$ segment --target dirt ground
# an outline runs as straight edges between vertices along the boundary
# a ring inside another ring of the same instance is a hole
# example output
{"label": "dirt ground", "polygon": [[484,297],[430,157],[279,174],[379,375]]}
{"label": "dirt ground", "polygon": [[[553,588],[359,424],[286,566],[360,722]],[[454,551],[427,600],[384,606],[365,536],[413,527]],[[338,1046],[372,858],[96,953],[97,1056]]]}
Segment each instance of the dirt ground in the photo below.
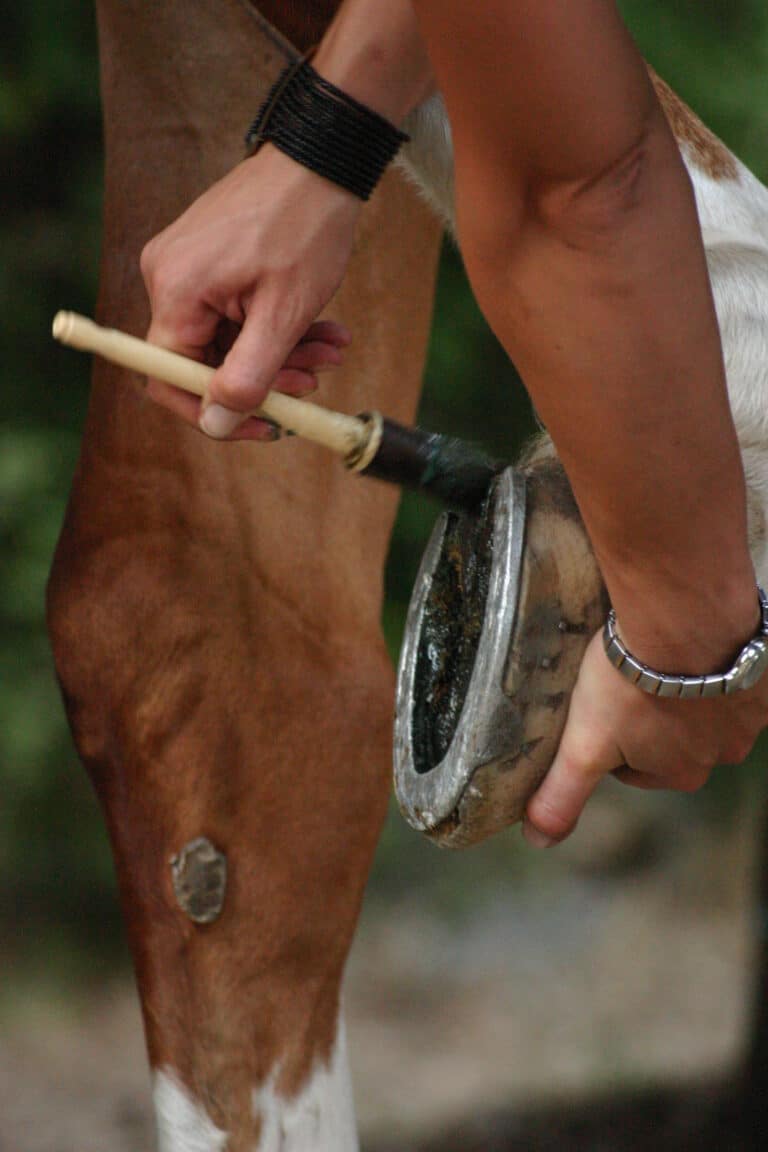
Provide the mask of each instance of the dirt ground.
{"label": "dirt ground", "polygon": [[[372,1152],[588,1152],[705,1148],[741,1152],[732,1125],[737,1105],[727,1085],[743,1047],[751,987],[751,894],[756,819],[750,814],[716,833],[679,802],[671,808],[627,812],[610,794],[594,806],[572,846],[535,864],[513,883],[485,885],[460,917],[437,916],[415,894],[387,907],[367,907],[349,968],[345,1001],[363,1147]],[[132,988],[123,982],[63,1004],[26,994],[0,1023],[0,1152],[134,1152],[154,1147],[139,1015]],[[703,1141],[704,1127],[721,1135]],[[650,850],[646,833],[655,828]]]}

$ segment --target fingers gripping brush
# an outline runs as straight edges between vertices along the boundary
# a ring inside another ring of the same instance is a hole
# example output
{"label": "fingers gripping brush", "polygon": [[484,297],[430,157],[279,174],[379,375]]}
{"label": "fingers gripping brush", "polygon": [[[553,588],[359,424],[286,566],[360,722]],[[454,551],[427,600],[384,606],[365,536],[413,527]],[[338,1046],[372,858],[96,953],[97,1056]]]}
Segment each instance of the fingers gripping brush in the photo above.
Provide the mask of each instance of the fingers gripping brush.
{"label": "fingers gripping brush", "polygon": [[[278,392],[269,392],[258,409],[249,414],[267,418],[286,431],[320,445],[341,456],[349,470],[423,492],[450,507],[474,512],[486,497],[494,476],[505,467],[468,443],[441,435],[401,425],[374,412],[352,417]],[[123,367],[163,381],[201,397],[214,373],[212,368],[119,331],[101,327],[89,319],[72,312],[58,312],[53,323],[53,336],[61,343],[96,354]]]}
{"label": "fingers gripping brush", "polygon": [[[604,620],[608,605],[603,583],[562,466],[551,453],[525,468],[504,467],[467,443],[394,423],[374,412],[352,417],[273,391],[256,412],[296,435],[333,450],[351,470],[424,492],[448,506],[435,526],[423,558],[410,603],[398,669],[394,742],[394,789],[406,820],[442,846],[472,845],[521,818],[527,802],[553,760],[565,722],[569,700],[586,644]],[[68,312],[56,315],[52,332],[60,342],[97,354],[117,364],[202,396],[213,373],[211,368]]]}

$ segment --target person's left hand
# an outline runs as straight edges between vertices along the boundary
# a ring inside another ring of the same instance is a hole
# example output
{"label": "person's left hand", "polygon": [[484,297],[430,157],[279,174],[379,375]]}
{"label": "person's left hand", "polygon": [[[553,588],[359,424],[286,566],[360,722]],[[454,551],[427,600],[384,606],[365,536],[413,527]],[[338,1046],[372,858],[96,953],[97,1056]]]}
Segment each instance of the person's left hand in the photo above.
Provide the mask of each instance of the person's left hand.
{"label": "person's left hand", "polygon": [[567,721],[554,762],[527,807],[522,833],[534,847],[546,847],[565,839],[574,829],[585,804],[603,777],[612,772],[620,781],[639,788],[694,792],[704,785],[715,765],[740,763],[748,754],[757,736],[768,722],[768,674],[754,688],[713,699],[678,700],[651,696],[636,688],[610,664],[603,649],[602,635],[598,632],[586,650],[571,700]]}

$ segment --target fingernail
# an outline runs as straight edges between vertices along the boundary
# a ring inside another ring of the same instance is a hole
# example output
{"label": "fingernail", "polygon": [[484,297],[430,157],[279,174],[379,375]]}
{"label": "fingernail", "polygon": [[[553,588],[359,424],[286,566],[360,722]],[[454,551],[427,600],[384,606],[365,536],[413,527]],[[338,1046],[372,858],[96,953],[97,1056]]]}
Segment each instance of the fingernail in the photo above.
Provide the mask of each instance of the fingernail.
{"label": "fingernail", "polygon": [[522,828],[522,833],[528,844],[532,847],[538,849],[545,849],[552,846],[555,842],[553,838],[548,837],[527,820],[524,820]]}
{"label": "fingernail", "polygon": [[209,436],[216,439],[223,439],[230,435],[243,421],[246,417],[244,413],[235,412],[217,404],[211,404],[202,413],[199,421],[199,425],[202,431]]}

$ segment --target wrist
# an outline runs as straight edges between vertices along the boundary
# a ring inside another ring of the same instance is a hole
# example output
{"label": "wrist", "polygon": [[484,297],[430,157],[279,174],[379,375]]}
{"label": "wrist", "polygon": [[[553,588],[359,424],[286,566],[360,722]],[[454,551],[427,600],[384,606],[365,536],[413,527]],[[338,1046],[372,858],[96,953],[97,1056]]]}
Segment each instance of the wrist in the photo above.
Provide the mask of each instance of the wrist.
{"label": "wrist", "polygon": [[768,670],[768,601],[762,588],[757,588],[760,618],[759,625],[744,644],[740,644],[733,657],[713,671],[698,674],[664,671],[652,667],[629,650],[618,633],[616,616],[613,610],[609,613],[602,635],[604,649],[609,663],[628,681],[643,692],[663,698],[680,699],[712,699],[753,688]]}
{"label": "wrist", "polygon": [[281,73],[264,99],[245,137],[247,156],[254,156],[268,140],[293,160],[365,201],[369,199],[387,167],[408,137],[386,118],[319,74],[307,58],[296,60]]}
{"label": "wrist", "polygon": [[353,58],[335,57],[332,52],[319,49],[313,59],[313,66],[322,77],[398,126],[412,110],[428,98],[434,91],[434,81],[430,69],[420,70],[414,73],[399,74],[395,61],[383,57],[373,45]]}
{"label": "wrist", "polygon": [[328,31],[313,58],[313,66],[322,77],[397,125],[435,89],[430,62],[420,35],[410,1],[399,3],[389,4],[385,13],[378,12],[376,20],[372,20],[370,11],[362,5],[347,5]]}
{"label": "wrist", "polygon": [[245,158],[240,164],[249,182],[253,181],[256,190],[261,196],[268,187],[273,196],[292,197],[306,207],[312,206],[312,211],[320,217],[343,214],[355,219],[363,208],[363,201],[347,188],[327,179],[308,167],[298,162],[274,145],[270,140],[266,140],[257,151]]}
{"label": "wrist", "polygon": [[748,563],[740,572],[701,580],[690,574],[681,578],[659,573],[654,577],[645,572],[609,576],[607,582],[617,621],[617,630],[623,642],[637,658],[654,668],[692,676],[709,674],[727,666],[745,643],[756,635],[761,619],[752,565]]}

